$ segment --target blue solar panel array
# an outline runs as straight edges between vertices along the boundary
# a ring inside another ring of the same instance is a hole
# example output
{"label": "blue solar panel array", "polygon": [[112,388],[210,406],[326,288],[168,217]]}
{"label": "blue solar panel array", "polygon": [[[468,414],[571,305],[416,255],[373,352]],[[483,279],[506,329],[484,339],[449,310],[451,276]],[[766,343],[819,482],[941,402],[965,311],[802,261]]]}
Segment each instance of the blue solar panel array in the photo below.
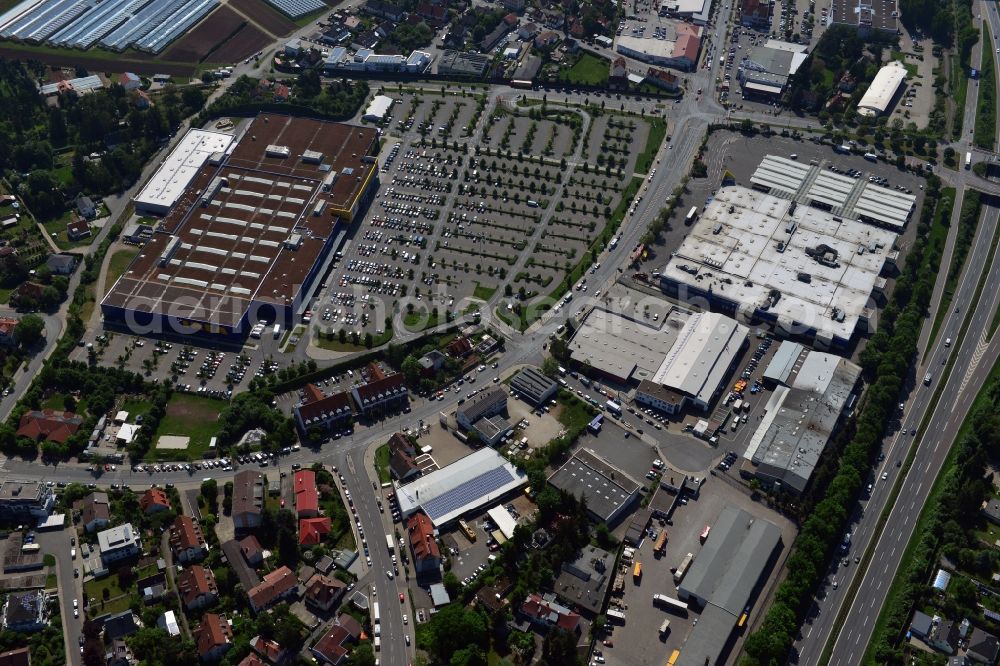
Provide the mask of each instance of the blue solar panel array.
{"label": "blue solar panel array", "polygon": [[326,3],[321,0],[267,0],[267,2],[283,13],[294,19],[301,17],[327,7]]}
{"label": "blue solar panel array", "polygon": [[423,509],[433,521],[496,491],[515,479],[506,467],[500,467],[486,472],[463,483],[451,490],[422,504]]}

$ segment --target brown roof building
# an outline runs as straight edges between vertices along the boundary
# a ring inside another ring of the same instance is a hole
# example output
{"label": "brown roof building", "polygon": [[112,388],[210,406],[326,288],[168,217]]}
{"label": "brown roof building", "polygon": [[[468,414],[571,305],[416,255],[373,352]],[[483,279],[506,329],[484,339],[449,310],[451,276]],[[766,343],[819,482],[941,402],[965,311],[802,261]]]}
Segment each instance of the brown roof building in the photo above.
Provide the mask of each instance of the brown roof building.
{"label": "brown roof building", "polygon": [[429,517],[424,513],[418,511],[410,516],[407,522],[410,545],[413,555],[414,568],[418,574],[437,571],[441,563],[441,557],[438,545],[433,535],[433,525]]}
{"label": "brown roof building", "polygon": [[50,441],[64,443],[74,434],[78,431],[83,422],[81,417],[72,412],[66,412],[47,409],[26,412],[21,418],[16,435],[38,441]]}
{"label": "brown roof building", "polygon": [[362,632],[362,627],[354,618],[346,614],[341,614],[330,626],[321,639],[310,649],[314,656],[333,666],[338,666],[346,661],[348,652],[347,646],[356,642]]}
{"label": "brown roof building", "polygon": [[311,427],[318,427],[322,429],[331,429],[347,424],[352,416],[350,394],[346,392],[338,392],[326,397],[319,388],[312,384],[307,384],[305,390],[306,396],[303,404],[296,406],[293,410],[297,427],[301,433],[306,433]]}
{"label": "brown roof building", "polygon": [[80,512],[80,523],[83,525],[86,532],[91,533],[104,528],[109,524],[109,504],[108,495],[103,492],[93,492],[83,498],[74,504],[74,508]]}
{"label": "brown roof building", "polygon": [[243,530],[254,528],[260,525],[265,496],[264,476],[259,472],[251,470],[241,470],[235,474],[232,503],[232,516],[236,529]]}
{"label": "brown roof building", "polygon": [[258,566],[263,562],[263,549],[256,536],[251,535],[239,540],[240,553],[249,565]]}
{"label": "brown roof building", "polygon": [[192,520],[190,516],[178,515],[170,527],[169,542],[176,559],[182,563],[196,562],[202,560],[208,553],[208,548],[200,526]]}
{"label": "brown roof building", "polygon": [[338,579],[315,573],[306,584],[305,599],[307,606],[322,612],[328,612],[337,605],[346,589],[346,585]]}
{"label": "brown roof building", "polygon": [[30,658],[29,649],[25,647],[0,653],[0,666],[30,666]]}
{"label": "brown roof building", "polygon": [[183,602],[188,610],[195,610],[209,606],[218,598],[218,590],[214,574],[212,570],[196,564],[191,566],[180,573],[177,577],[177,588]]}
{"label": "brown roof building", "polygon": [[219,661],[232,646],[232,629],[226,617],[211,613],[206,613],[198,626],[192,633],[201,659],[208,662]]}
{"label": "brown roof building", "polygon": [[401,373],[388,376],[383,379],[352,387],[352,395],[359,410],[367,416],[384,412],[396,410],[408,404],[408,393],[405,383],[405,377]]}
{"label": "brown roof building", "polygon": [[150,515],[162,511],[171,509],[169,498],[165,491],[157,487],[146,490],[139,501],[140,507],[145,514]]}
{"label": "brown roof building", "polygon": [[293,572],[287,566],[283,566],[278,569],[265,575],[261,583],[247,592],[252,609],[258,613],[283,599],[296,594],[298,582]]}

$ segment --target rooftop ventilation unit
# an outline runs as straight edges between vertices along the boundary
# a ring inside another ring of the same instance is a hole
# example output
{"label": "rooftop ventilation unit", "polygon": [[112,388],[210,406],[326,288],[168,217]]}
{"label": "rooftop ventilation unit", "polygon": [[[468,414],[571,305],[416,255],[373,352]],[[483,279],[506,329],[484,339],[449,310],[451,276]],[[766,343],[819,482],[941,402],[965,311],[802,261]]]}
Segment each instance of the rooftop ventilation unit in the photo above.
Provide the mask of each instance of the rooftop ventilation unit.
{"label": "rooftop ventilation unit", "polygon": [[323,153],[319,151],[307,150],[303,152],[302,157],[303,162],[317,164],[321,163],[323,159]]}
{"label": "rooftop ventilation unit", "polygon": [[265,154],[267,157],[280,158],[288,158],[290,155],[290,149],[286,146],[282,146],[271,144],[266,147]]}

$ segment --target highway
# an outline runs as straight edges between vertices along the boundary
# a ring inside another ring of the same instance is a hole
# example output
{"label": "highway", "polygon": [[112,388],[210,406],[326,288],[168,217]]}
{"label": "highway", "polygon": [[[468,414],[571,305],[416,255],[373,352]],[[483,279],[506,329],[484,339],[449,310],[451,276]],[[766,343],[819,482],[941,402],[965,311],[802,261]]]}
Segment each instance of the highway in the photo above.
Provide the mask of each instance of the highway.
{"label": "highway", "polygon": [[[924,453],[928,447],[939,448],[942,460],[955,433],[940,422],[942,411],[948,406],[967,369],[988,374],[991,364],[981,362],[976,353],[979,346],[979,333],[974,324],[959,346],[958,335],[966,313],[962,306],[946,314],[935,345],[909,379],[910,389],[901,418],[902,428],[887,436],[881,452],[886,456],[867,481],[874,484],[872,495],[854,508],[851,520],[852,543],[847,566],[833,563],[823,588],[818,594],[795,647],[798,663],[805,665],[816,664],[833,630],[845,632],[851,624],[873,619],[870,606],[855,607],[870,604],[879,586],[890,584],[892,572],[886,577],[881,570],[870,582],[866,577],[845,626],[834,625],[858,569],[853,558],[864,553],[874,542],[879,544],[872,564],[880,562],[880,551],[887,557],[901,557],[902,549],[894,553],[892,543],[910,530],[923,502],[918,502],[914,511],[909,507],[920,495],[928,492],[941,462],[927,470]],[[911,522],[910,528],[893,514],[881,535],[876,532],[877,522],[889,498],[889,491],[900,471],[896,463],[905,459],[914,438],[909,431],[919,427],[921,418],[928,410],[934,390],[942,379],[943,363],[950,354],[956,354],[956,361],[934,417],[924,431],[919,432],[921,446],[914,465],[910,470],[899,497],[906,501],[897,501],[893,512],[902,511]],[[972,303],[979,278],[984,268],[1000,211],[990,206],[984,216],[952,302],[965,304]],[[977,322],[982,311],[988,310],[985,326],[989,326],[995,306],[990,308],[996,296],[985,292],[985,303],[977,307]],[[921,380],[928,371],[932,376],[931,386],[925,386]],[[856,663],[861,654],[855,654],[853,662],[845,652],[847,660],[840,663]],[[991,278],[999,277],[1000,269],[994,264]],[[952,339],[952,347],[945,347],[945,340]],[[933,313],[926,321],[933,322]]]}

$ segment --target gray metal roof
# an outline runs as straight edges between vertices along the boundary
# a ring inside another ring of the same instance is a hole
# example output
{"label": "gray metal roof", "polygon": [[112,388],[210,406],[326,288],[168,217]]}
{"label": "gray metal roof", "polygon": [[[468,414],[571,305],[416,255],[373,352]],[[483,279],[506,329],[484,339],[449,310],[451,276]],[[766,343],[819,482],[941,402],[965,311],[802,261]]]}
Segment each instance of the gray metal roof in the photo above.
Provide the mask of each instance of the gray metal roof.
{"label": "gray metal roof", "polygon": [[719,607],[737,616],[742,612],[776,548],[781,543],[781,533],[776,525],[735,507],[726,506],[713,526],[709,536],[678,589],[682,600],[692,596],[710,605]]}

